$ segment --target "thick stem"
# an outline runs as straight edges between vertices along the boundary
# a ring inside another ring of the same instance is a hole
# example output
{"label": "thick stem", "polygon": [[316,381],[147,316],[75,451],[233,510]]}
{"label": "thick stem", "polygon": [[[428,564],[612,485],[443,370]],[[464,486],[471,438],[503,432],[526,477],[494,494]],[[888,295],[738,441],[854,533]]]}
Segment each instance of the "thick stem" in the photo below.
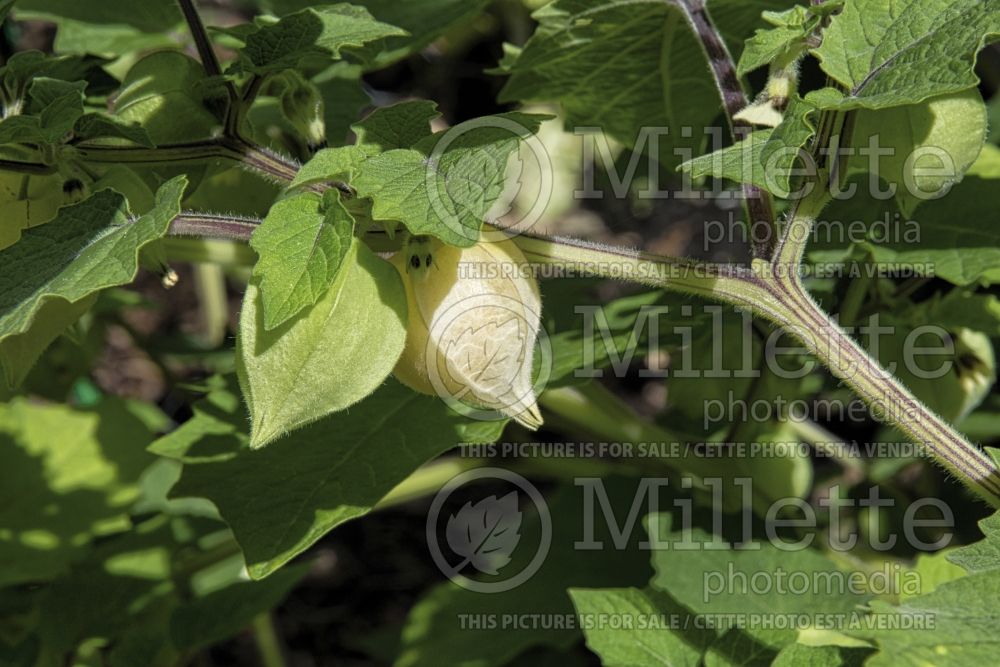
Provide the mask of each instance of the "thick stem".
{"label": "thick stem", "polygon": [[[215,52],[210,38],[198,12],[193,0],[177,0],[188,26],[206,74],[210,77],[222,77],[223,73],[220,62]],[[225,85],[229,102],[229,106],[226,113],[226,123],[225,128],[227,136],[235,136],[242,108],[240,98],[232,81],[226,80]]]}
{"label": "thick stem", "polygon": [[773,259],[769,266],[775,271],[781,271],[798,274],[804,258],[809,239],[812,234],[817,219],[831,199],[827,190],[818,187],[809,194],[795,203],[789,220],[782,233],[781,238],[775,250]]}
{"label": "thick stem", "polygon": [[182,213],[171,224],[169,233],[173,236],[236,241],[248,243],[259,225],[259,221],[231,216],[197,213]]}
{"label": "thick stem", "polygon": [[555,275],[568,277],[583,276],[605,277],[692,294],[742,307],[767,311],[773,319],[783,316],[780,308],[774,308],[770,294],[761,281],[747,267],[725,264],[707,264],[685,259],[667,258],[630,249],[604,246],[572,239],[523,234],[512,238],[530,262],[552,268]]}
{"label": "thick stem", "polygon": [[57,172],[57,167],[43,164],[4,159],[0,161],[0,171],[7,171],[32,175],[50,175]]}
{"label": "thick stem", "polygon": [[206,74],[211,77],[222,76],[221,66],[199,14],[192,0],[177,0],[191,34]]}
{"label": "thick stem", "polygon": [[[734,118],[749,103],[738,76],[734,61],[725,43],[708,14],[703,0],[669,0],[681,9],[700,42],[707,59],[723,104],[724,111],[733,141],[740,141],[751,128],[745,123]],[[754,239],[752,249],[754,258],[771,259],[778,240],[773,203],[769,193],[751,184],[742,184],[751,240]]]}
{"label": "thick stem", "polygon": [[778,275],[766,282],[774,298],[788,305],[791,319],[775,322],[798,339],[839,379],[857,393],[883,421],[897,427],[925,449],[929,456],[955,475],[970,489],[993,506],[1000,507],[1000,472],[990,456],[965,438],[912,394],[900,381],[883,368],[810,297],[796,276]]}
{"label": "thick stem", "polygon": [[210,139],[201,141],[179,144],[164,144],[153,149],[143,148],[100,146],[81,144],[74,147],[76,157],[86,162],[100,164],[158,165],[163,164],[201,162],[214,159],[240,159],[240,155],[227,146],[227,142],[221,139]]}
{"label": "thick stem", "polygon": [[[1000,473],[991,458],[931,411],[874,359],[814,302],[803,287],[797,269],[812,223],[806,214],[813,211],[820,201],[819,195],[814,201],[802,200],[790,224],[802,229],[806,236],[788,235],[774,262],[755,261],[754,271],[734,265],[704,264],[687,260],[665,258],[627,249],[610,248],[575,240],[523,235],[512,238],[532,264],[557,269],[558,275],[607,277],[701,296],[746,309],[767,319],[800,340],[832,373],[855,391],[883,420],[899,428],[924,448],[931,457],[961,479],[973,491],[993,505],[1000,506]],[[185,214],[175,221],[171,234],[228,239],[249,237],[256,223],[219,216]]]}
{"label": "thick stem", "polygon": [[[241,138],[225,137],[188,143],[159,146],[155,149],[82,145],[75,147],[77,157],[86,162],[104,164],[108,163],[142,165],[154,165],[176,163],[192,163],[215,159],[225,159],[238,163],[247,169],[281,184],[288,184],[293,181],[301,166],[297,161],[273,152]],[[351,197],[357,195],[352,187],[342,182],[335,181],[328,183],[321,183],[308,186],[306,190],[321,194],[332,188],[339,189],[344,196]]]}

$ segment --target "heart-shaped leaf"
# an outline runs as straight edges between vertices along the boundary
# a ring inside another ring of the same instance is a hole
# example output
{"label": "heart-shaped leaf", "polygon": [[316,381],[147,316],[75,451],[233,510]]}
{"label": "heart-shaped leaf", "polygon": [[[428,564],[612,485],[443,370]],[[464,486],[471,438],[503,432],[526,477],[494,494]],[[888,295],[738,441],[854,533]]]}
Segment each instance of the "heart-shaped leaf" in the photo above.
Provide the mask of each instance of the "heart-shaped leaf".
{"label": "heart-shaped leaf", "polygon": [[372,393],[388,376],[402,352],[405,340],[406,303],[404,289],[396,271],[362,244],[353,239],[335,280],[315,304],[280,326],[270,330],[264,326],[263,297],[259,286],[253,282],[248,286],[241,315],[238,348],[238,375],[252,418],[251,447],[261,447],[290,431],[350,406]]}

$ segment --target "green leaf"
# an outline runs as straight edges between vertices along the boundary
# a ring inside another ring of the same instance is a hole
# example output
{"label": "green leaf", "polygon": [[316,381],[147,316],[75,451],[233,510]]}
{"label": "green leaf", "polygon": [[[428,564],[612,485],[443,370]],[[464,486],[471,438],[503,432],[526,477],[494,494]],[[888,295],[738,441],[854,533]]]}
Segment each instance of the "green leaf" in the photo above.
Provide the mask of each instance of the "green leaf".
{"label": "green leaf", "polygon": [[411,148],[420,141],[432,134],[431,121],[441,116],[436,103],[424,100],[415,100],[377,109],[364,119],[353,126],[358,138],[357,142],[359,146],[370,147],[372,152],[385,152],[390,150]]}
{"label": "green leaf", "polygon": [[[368,45],[356,54],[369,70],[384,68],[401,59],[424,48],[453,26],[480,15],[489,4],[489,0],[422,0],[418,2],[401,2],[397,0],[354,0],[352,4],[364,7],[379,21],[402,28],[405,36],[391,36]],[[314,5],[312,0],[269,0],[267,4],[279,15]]]}
{"label": "green leaf", "polygon": [[789,171],[799,157],[801,151],[816,132],[816,108],[807,102],[796,96],[792,96],[782,122],[774,130],[767,143],[762,150],[761,159],[765,169],[778,171],[777,189],[786,192],[791,189],[791,181]]}
{"label": "green leaf", "polygon": [[163,457],[182,460],[206,460],[231,457],[237,450],[249,444],[247,420],[237,380],[234,374],[225,377],[215,376],[207,380],[204,389],[206,394],[192,405],[192,417],[171,432],[161,437],[150,445],[149,451]]}
{"label": "green leaf", "polygon": [[815,15],[812,7],[797,5],[783,12],[763,12],[763,18],[775,27],[764,29],[758,29],[752,37],[747,40],[737,68],[737,74],[741,77],[754,70],[771,63],[781,57],[789,61],[806,49],[806,40],[819,24],[821,18]]}
{"label": "green leaf", "polygon": [[376,21],[368,11],[361,7],[342,3],[309,8],[286,16],[277,21],[261,20],[240,35],[245,41],[245,46],[240,50],[241,60],[230,70],[235,73],[248,72],[263,75],[287,69],[299,69],[309,62],[340,59],[342,50],[360,47],[366,43],[386,37],[406,35],[405,31],[394,26]]}
{"label": "green leaf", "polygon": [[87,84],[82,81],[72,83],[40,76],[32,81],[29,94],[30,101],[29,112],[37,111],[37,115],[20,115],[10,116],[0,121],[0,144],[13,143],[30,143],[53,144],[62,142],[73,128],[78,119],[84,114],[84,99],[83,92]]}
{"label": "green leaf", "polygon": [[861,667],[867,657],[873,653],[872,649],[835,646],[809,646],[797,643],[788,645],[780,651],[772,664],[772,667]]}
{"label": "green leaf", "polygon": [[899,596],[901,601],[923,594],[930,593],[941,584],[966,576],[966,570],[959,566],[952,563],[948,558],[959,550],[951,549],[930,553],[918,553],[915,564],[910,570],[919,582],[919,590],[902,589]]}
{"label": "green leaf", "polygon": [[67,82],[76,82],[85,80],[89,83],[108,76],[101,68],[105,61],[95,56],[85,55],[50,56],[38,51],[29,50],[15,53],[1,69],[3,85],[10,99],[23,100],[27,97],[27,92],[35,78],[46,77]]}
{"label": "green leaf", "polygon": [[[906,236],[895,236],[869,244],[876,262],[916,266],[923,272],[927,268],[935,276],[960,286],[1000,282],[1000,231],[995,226],[985,225],[981,221],[991,219],[995,209],[994,199],[1000,180],[1000,150],[990,146],[967,173],[962,183],[957,185],[944,197],[923,203],[916,211],[914,219],[919,227],[919,243],[915,244]],[[872,219],[870,211],[863,219]]]}
{"label": "green leaf", "polygon": [[116,399],[106,399],[95,410],[83,411],[61,406],[35,405],[21,398],[0,406],[0,448],[4,460],[0,475],[0,588],[19,583],[49,580],[85,553],[86,546],[97,537],[128,528],[128,506],[138,497],[138,481],[141,471],[154,460],[142,449],[152,438],[152,426],[138,416],[132,405]]}
{"label": "green leaf", "polygon": [[[686,157],[703,154],[708,139],[706,128],[714,127],[723,107],[702,48],[677,3],[654,0],[557,0],[533,14],[541,25],[519,54],[511,53],[500,65],[511,75],[499,98],[504,102],[559,102],[565,111],[566,127],[597,127],[629,148],[641,146],[643,128],[667,128],[667,135],[659,136],[656,157],[665,168],[673,168]],[[718,0],[709,4],[709,12],[735,58],[740,54],[745,37],[762,24],[761,9],[784,9],[795,3],[778,0],[754,2]],[[681,128],[691,128],[690,136],[683,135]]]}
{"label": "green leaf", "polygon": [[330,290],[353,243],[354,220],[335,195],[325,207],[320,195],[305,193],[280,201],[273,206],[261,226],[255,230],[250,244],[260,257],[252,275],[260,290],[264,329],[269,331],[283,324],[306,308],[315,304]]}
{"label": "green leaf", "polygon": [[[150,52],[157,49],[176,50],[178,46],[176,37],[182,28],[179,24],[174,27],[174,34],[167,28],[150,33],[123,23],[109,23],[101,24],[58,17],[58,28],[53,49],[57,53],[65,54],[80,53],[92,53],[110,58],[115,58],[138,52]],[[52,15],[31,13],[39,18],[53,20]]]}
{"label": "green leaf", "polygon": [[419,3],[399,2],[395,0],[360,0],[354,4],[362,5],[379,20],[406,30],[407,36],[395,36],[387,38],[374,57],[370,53],[377,45],[367,47],[364,54],[369,69],[380,69],[424,48],[453,26],[483,14],[489,4],[489,0],[424,0]]}
{"label": "green leaf", "polygon": [[699,645],[666,623],[691,615],[666,595],[656,590],[622,589],[573,589],[569,591],[578,615],[582,617],[588,647],[601,658],[601,664],[606,667],[630,667],[664,665],[695,667],[700,664],[702,651]]}
{"label": "green leaf", "polygon": [[151,211],[135,220],[130,218],[125,198],[107,189],[78,204],[63,208],[50,224],[24,231],[21,242],[0,252],[0,361],[6,382],[11,386],[18,385],[44,348],[83,312],[88,301],[100,290],[133,282],[138,271],[140,249],[165,235],[171,222],[179,213],[186,180],[179,177],[164,185],[157,194],[156,205]]}
{"label": "green leaf", "polygon": [[[117,638],[126,646],[133,638],[128,636],[133,631],[141,632],[146,646],[143,655],[157,654],[166,642],[163,615],[176,603],[171,578],[171,563],[178,545],[167,527],[156,521],[96,545],[86,558],[42,590],[38,602],[38,613],[43,620],[36,632],[46,647],[60,654],[71,654],[93,637]],[[117,667],[121,662],[111,658],[110,664]],[[131,655],[134,646],[125,651]]]}
{"label": "green leaf", "polygon": [[84,92],[86,85],[84,81],[69,82],[46,77],[36,77],[32,82],[29,92],[29,111],[38,113],[39,124],[45,141],[55,143],[61,140],[73,127],[75,123],[84,113]]}
{"label": "green leaf", "polygon": [[950,551],[947,556],[948,560],[961,566],[969,573],[975,574],[1000,570],[1000,513],[996,513],[979,522],[979,527],[985,537],[979,542]]}
{"label": "green leaf", "polygon": [[804,48],[804,41],[810,31],[804,27],[778,27],[766,30],[758,30],[754,37],[747,41],[743,54],[739,62],[737,70],[739,76],[744,76],[751,71],[770,64],[780,56],[798,48]]}
{"label": "green leaf", "polygon": [[678,166],[678,171],[687,172],[694,180],[711,176],[717,178],[727,179],[736,183],[750,183],[776,194],[775,172],[770,172],[763,167],[762,153],[774,130],[764,129],[753,132],[741,141],[725,148],[687,161]]}
{"label": "green leaf", "polygon": [[478,241],[481,227],[493,205],[503,192],[509,158],[517,151],[520,142],[534,134],[545,117],[514,112],[472,120],[418,141],[413,148],[387,151],[364,162],[353,184],[359,195],[373,199],[373,216],[374,220],[402,222],[413,234],[434,236],[451,245],[469,247]]}
{"label": "green leaf", "polygon": [[793,172],[798,163],[803,150],[816,131],[814,117],[816,108],[797,97],[792,97],[781,124],[773,129],[757,130],[738,143],[721,150],[685,162],[677,169],[688,171],[694,179],[710,175],[740,183],[751,183],[779,197],[786,198],[792,193],[793,181]]}
{"label": "green leaf", "polygon": [[835,105],[839,108],[864,108],[875,109],[921,102],[929,97],[958,92],[975,87],[979,80],[974,71],[976,55],[990,39],[1000,34],[1000,0],[903,0],[889,4],[881,0],[856,0],[845,4],[843,12],[833,18],[830,25],[824,32],[822,45],[813,51],[827,74],[848,89],[848,94]]}
{"label": "green leaf", "polygon": [[144,32],[158,32],[171,29],[182,21],[182,16],[174,0],[143,0],[142,11],[137,11],[133,0],[102,0],[98,2],[83,2],[79,0],[18,0],[18,13],[30,15],[41,14],[60,19],[65,18],[96,24],[122,24],[131,26]]}
{"label": "green leaf", "polygon": [[289,186],[290,189],[341,179],[352,180],[355,172],[367,156],[367,152],[357,146],[344,146],[324,149],[316,153],[298,172]]}
{"label": "green leaf", "polygon": [[[438,399],[415,394],[392,380],[352,410],[338,413],[297,431],[262,450],[246,451],[227,461],[185,465],[182,476],[171,495],[205,497],[215,503],[243,549],[250,573],[255,578],[265,578],[340,524],[367,514],[381,498],[429,459],[455,446],[462,439],[459,419]],[[288,480],[276,488],[275,480]]]}
{"label": "green leaf", "polygon": [[727,631],[712,644],[705,653],[704,660],[705,667],[769,667],[777,657],[776,650],[758,642],[751,636],[737,629]]}
{"label": "green leaf", "polygon": [[161,51],[142,58],[130,69],[114,102],[115,116],[128,124],[141,126],[155,144],[181,143],[208,138],[221,123],[205,106],[208,101],[224,92],[216,82],[207,78],[204,69],[199,62],[178,51]]}
{"label": "green leaf", "polygon": [[[911,215],[918,205],[925,200],[939,197],[961,178],[975,161],[985,143],[987,130],[986,110],[980,93],[975,89],[955,94],[935,97],[920,103],[875,111],[864,109],[857,111],[851,144],[858,153],[848,162],[847,173],[871,173],[883,179],[895,192],[895,198],[904,214]],[[876,164],[872,165],[873,156],[867,155],[873,146],[892,150],[891,154],[878,156]]]}
{"label": "green leaf", "polygon": [[[698,529],[670,532],[670,515],[650,515],[649,532],[656,545],[651,558],[656,573],[650,583],[651,588],[668,593],[681,604],[699,614],[725,614],[734,613],[767,615],[786,614],[828,614],[846,622],[854,608],[866,599],[862,596],[851,592],[847,584],[838,589],[835,584],[815,584],[811,582],[847,581],[848,573],[839,571],[832,561],[813,548],[783,549],[770,542],[761,542],[759,549],[734,549],[717,537]],[[744,629],[747,635],[767,647],[778,649],[796,641],[795,628],[761,625]],[[770,586],[751,587],[745,584],[759,573],[768,573]],[[696,549],[690,548],[691,542],[702,546]],[[783,573],[784,584],[778,584]],[[794,581],[795,589],[788,585]]]}
{"label": "green leaf", "polygon": [[74,135],[81,140],[89,140],[105,138],[120,139],[148,148],[154,148],[155,145],[146,130],[141,126],[134,124],[128,124],[113,117],[97,113],[86,113],[76,123],[73,129]]}
{"label": "green leaf", "polygon": [[880,651],[865,664],[870,666],[914,667],[932,664],[938,667],[991,663],[1000,650],[1000,640],[996,632],[996,601],[1000,593],[1000,572],[992,570],[941,584],[930,593],[909,599],[897,606],[876,600],[871,603],[870,628],[858,633],[878,643]]}
{"label": "green leaf", "polygon": [[248,287],[240,319],[240,336],[237,353],[240,382],[251,413],[252,425],[251,447],[262,447],[290,431],[355,404],[373,392],[391,372],[403,350],[406,334],[406,298],[399,275],[392,266],[375,255],[363,243],[353,240],[343,258],[336,278],[315,304],[275,329],[266,330],[262,291],[253,281]]}

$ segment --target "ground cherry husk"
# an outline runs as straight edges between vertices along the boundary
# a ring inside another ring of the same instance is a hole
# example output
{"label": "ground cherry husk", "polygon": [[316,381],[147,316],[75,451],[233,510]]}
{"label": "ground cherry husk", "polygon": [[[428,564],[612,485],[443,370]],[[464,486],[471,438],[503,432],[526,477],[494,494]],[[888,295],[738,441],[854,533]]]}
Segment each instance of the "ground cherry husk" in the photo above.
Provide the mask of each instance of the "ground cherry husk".
{"label": "ground cherry husk", "polygon": [[414,390],[505,414],[528,428],[537,429],[542,423],[532,379],[534,353],[540,325],[541,298],[538,285],[523,254],[512,241],[482,242],[468,248],[451,247],[433,238],[414,236],[390,259],[405,283],[408,307],[407,346],[394,371],[399,380]]}

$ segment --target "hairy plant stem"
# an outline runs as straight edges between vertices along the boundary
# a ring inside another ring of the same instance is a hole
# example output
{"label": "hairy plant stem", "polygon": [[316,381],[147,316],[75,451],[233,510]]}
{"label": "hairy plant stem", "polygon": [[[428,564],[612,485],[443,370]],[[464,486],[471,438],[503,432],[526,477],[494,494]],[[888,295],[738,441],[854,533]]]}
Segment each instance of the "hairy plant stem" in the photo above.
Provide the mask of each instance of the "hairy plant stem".
{"label": "hairy plant stem", "polygon": [[[210,38],[198,12],[193,0],[177,0],[190,32],[203,67],[207,76],[212,77],[222,77],[223,73],[220,62],[215,52]],[[225,131],[228,136],[236,136],[243,109],[240,97],[232,81],[226,79],[225,86],[229,103],[226,113]]]}
{"label": "hairy plant stem", "polygon": [[57,168],[53,165],[15,160],[2,159],[0,162],[0,171],[7,171],[24,174],[33,175],[50,175],[58,172]]}
{"label": "hairy plant stem", "polygon": [[[706,9],[704,0],[668,0],[682,11],[700,43],[703,51],[709,62],[714,82],[722,100],[725,115],[733,142],[745,138],[752,128],[744,122],[738,120],[734,117],[748,105],[749,101],[737,74],[735,63],[721,35],[714,25]],[[752,250],[754,258],[771,259],[778,237],[773,202],[769,193],[751,184],[743,184],[744,208],[748,216],[747,225],[752,244]]]}
{"label": "hairy plant stem", "polygon": [[[301,166],[296,160],[280,155],[243,138],[229,136],[182,144],[163,145],[153,149],[142,148],[81,145],[75,147],[75,157],[83,162],[101,164],[127,164],[151,166],[174,163],[195,163],[207,160],[222,159],[234,162],[255,173],[281,184],[288,184],[295,178]],[[303,189],[321,194],[332,188],[340,190],[342,194],[351,197],[355,195],[353,188],[343,182],[333,181],[306,186]]]}
{"label": "hairy plant stem", "polygon": [[185,19],[199,55],[202,65],[207,75],[211,77],[222,76],[221,66],[199,14],[192,0],[176,0]]}
{"label": "hairy plant stem", "polygon": [[259,226],[260,221],[230,216],[199,213],[183,213],[171,223],[170,232],[171,236],[237,241],[248,243],[254,230]]}

